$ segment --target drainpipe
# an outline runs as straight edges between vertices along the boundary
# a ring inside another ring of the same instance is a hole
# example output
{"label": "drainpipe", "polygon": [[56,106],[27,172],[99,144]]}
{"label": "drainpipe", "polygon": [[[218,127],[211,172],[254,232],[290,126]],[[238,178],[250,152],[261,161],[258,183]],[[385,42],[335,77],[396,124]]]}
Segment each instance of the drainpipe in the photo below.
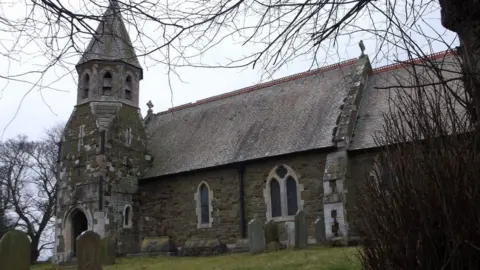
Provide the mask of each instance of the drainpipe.
{"label": "drainpipe", "polygon": [[244,182],[244,173],[245,167],[243,163],[239,165],[239,196],[240,216],[240,228],[241,236],[242,238],[246,238],[245,216],[245,203]]}

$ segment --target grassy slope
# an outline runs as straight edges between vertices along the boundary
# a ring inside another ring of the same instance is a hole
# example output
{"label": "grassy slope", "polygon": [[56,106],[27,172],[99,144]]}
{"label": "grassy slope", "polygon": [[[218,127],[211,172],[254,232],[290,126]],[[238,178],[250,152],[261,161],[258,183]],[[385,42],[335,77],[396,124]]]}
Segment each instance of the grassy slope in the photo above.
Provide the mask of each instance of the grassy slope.
{"label": "grassy slope", "polygon": [[[357,257],[357,248],[313,248],[311,249],[294,251],[290,250],[286,250],[277,252],[265,253],[257,255],[243,254],[209,257],[175,257],[135,258],[125,258],[119,259],[115,265],[104,267],[105,270],[148,270],[165,269],[178,270],[182,269],[211,270],[245,270],[280,269],[284,270],[303,269],[330,270],[348,270],[360,268]],[[52,269],[45,266],[39,266],[31,268],[37,270]]]}

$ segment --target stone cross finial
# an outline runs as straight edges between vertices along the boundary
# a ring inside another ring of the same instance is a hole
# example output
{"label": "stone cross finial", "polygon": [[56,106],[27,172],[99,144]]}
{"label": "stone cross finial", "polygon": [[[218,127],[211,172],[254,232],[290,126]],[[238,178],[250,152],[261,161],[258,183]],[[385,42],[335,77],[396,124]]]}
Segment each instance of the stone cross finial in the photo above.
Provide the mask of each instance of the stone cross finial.
{"label": "stone cross finial", "polygon": [[150,99],[147,104],[146,104],[149,109],[148,108],[148,113],[150,113],[154,111],[151,109],[155,106],[153,104]]}
{"label": "stone cross finial", "polygon": [[362,39],[359,43],[359,46],[361,50],[361,56],[362,58],[365,54],[364,55],[365,47]]}

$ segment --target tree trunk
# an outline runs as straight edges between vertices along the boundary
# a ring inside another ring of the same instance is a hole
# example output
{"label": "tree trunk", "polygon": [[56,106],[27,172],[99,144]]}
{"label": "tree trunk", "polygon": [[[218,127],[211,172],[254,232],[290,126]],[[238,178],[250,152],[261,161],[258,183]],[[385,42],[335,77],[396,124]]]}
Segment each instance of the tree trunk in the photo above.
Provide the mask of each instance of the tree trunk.
{"label": "tree trunk", "polygon": [[444,27],[456,33],[459,38],[461,46],[459,53],[462,60],[462,64],[464,75],[464,83],[465,91],[470,92],[472,98],[473,106],[469,112],[477,131],[480,131],[480,43],[480,2],[477,0],[439,0],[442,9],[441,11],[442,23]]}
{"label": "tree trunk", "polygon": [[35,240],[32,236],[31,249],[31,262],[32,264],[37,261],[39,256],[38,245],[38,240]]}

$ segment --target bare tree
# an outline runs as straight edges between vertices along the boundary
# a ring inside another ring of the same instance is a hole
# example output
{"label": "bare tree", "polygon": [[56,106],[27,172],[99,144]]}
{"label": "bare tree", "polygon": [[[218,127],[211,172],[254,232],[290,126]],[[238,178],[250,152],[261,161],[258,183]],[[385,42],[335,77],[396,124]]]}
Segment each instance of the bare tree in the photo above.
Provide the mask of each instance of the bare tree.
{"label": "bare tree", "polygon": [[53,218],[55,213],[56,201],[56,194],[58,144],[60,140],[60,129],[56,127],[47,131],[45,139],[40,141],[30,141],[24,136],[20,136],[0,143],[0,166],[5,169],[0,180],[5,188],[6,210],[7,214],[13,217],[15,222],[13,225],[17,228],[27,233],[31,240],[31,258],[34,262],[43,250],[52,248],[51,236],[47,233],[52,230],[54,223]]}
{"label": "bare tree", "polygon": [[462,61],[462,57],[452,55],[438,59],[405,63],[404,77],[398,76],[388,83],[390,86],[379,90],[389,92],[389,110],[383,115],[384,127],[375,137],[379,150],[372,173],[367,171],[359,193],[361,197],[357,203],[359,218],[356,223],[365,243],[360,254],[362,263],[364,269],[478,269],[480,265],[480,257],[478,249],[480,238],[477,225],[480,221],[480,214],[475,207],[480,201],[480,186],[478,180],[480,176],[480,154],[478,150],[479,134],[472,117],[475,113],[474,100],[472,92],[464,90],[465,66]]}
{"label": "bare tree", "polygon": [[[447,31],[439,28],[440,22],[439,12],[441,8],[445,26],[463,36],[462,40],[475,35],[461,31],[468,23],[475,24],[477,6],[476,1],[436,0],[318,0],[312,1],[290,0],[215,0],[211,1],[195,0],[186,1],[124,0],[85,0],[77,2],[46,0],[24,0],[17,3],[25,12],[18,15],[5,14],[5,19],[0,21],[0,30],[14,38],[4,41],[0,51],[6,61],[13,64],[22,62],[26,58],[38,58],[33,69],[15,73],[0,74],[1,79],[12,81],[20,81],[31,85],[31,89],[57,89],[50,83],[45,82],[44,75],[53,69],[63,68],[64,74],[59,76],[74,76],[73,65],[94,35],[96,26],[102,19],[102,14],[111,2],[115,2],[133,38],[137,55],[149,65],[165,65],[169,80],[181,75],[179,69],[183,67],[226,68],[257,68],[264,73],[264,78],[270,78],[282,67],[300,57],[310,59],[312,68],[335,60],[331,56],[345,49],[352,36],[362,37],[375,46],[373,59],[385,64],[408,58],[405,48],[397,44],[407,33],[423,49],[442,40]],[[451,48],[452,44],[440,43],[438,50]],[[218,50],[228,48],[225,55],[219,55]],[[468,48],[473,48],[476,43],[464,42]],[[213,61],[205,56],[215,54]],[[7,10],[7,4],[3,4],[2,9]],[[470,56],[476,52],[468,49]],[[33,76],[36,80],[24,80]]]}

